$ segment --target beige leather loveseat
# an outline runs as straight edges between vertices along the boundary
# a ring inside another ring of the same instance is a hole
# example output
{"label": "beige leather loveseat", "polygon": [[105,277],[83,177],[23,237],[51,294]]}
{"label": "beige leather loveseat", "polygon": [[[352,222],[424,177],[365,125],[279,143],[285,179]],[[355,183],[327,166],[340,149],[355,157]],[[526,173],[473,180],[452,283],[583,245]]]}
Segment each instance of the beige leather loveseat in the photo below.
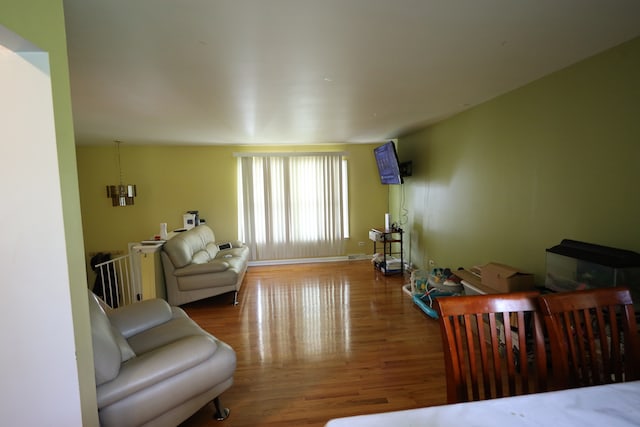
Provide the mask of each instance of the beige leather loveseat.
{"label": "beige leather loveseat", "polygon": [[[249,251],[247,246],[238,241],[233,242],[216,242],[215,236],[211,228],[206,225],[199,225],[189,230],[179,233],[167,241],[162,250],[162,263],[164,268],[167,298],[171,305],[180,305],[197,300],[229,292],[234,292],[234,304],[237,304],[237,294],[240,289],[248,265]],[[222,243],[226,243],[232,247],[225,249],[218,248]]]}
{"label": "beige leather loveseat", "polygon": [[149,300],[115,309],[107,308],[98,297],[89,291],[89,306],[92,336],[98,410],[101,427],[156,426],[176,426],[213,400],[216,407],[216,417],[223,420],[229,411],[220,407],[219,395],[233,384],[233,376],[236,366],[236,354],[231,347],[200,328],[182,309],[170,306],[162,299]]}

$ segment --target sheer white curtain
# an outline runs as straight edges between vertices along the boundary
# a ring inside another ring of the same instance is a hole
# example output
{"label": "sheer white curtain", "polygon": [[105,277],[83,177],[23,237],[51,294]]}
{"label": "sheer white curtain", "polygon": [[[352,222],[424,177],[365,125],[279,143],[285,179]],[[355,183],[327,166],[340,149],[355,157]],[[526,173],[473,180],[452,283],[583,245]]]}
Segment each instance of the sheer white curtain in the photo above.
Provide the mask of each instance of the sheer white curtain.
{"label": "sheer white curtain", "polygon": [[344,250],[343,203],[343,173],[341,153],[314,153],[296,154],[287,155],[273,154],[239,155],[239,230],[240,238],[250,246],[253,260],[268,260],[342,255]]}

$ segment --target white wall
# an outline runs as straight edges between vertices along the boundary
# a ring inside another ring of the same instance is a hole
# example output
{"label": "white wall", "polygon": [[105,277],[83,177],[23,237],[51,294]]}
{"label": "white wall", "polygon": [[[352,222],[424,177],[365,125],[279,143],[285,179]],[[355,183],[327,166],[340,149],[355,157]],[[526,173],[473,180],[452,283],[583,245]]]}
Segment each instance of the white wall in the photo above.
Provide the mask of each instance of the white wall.
{"label": "white wall", "polygon": [[0,26],[0,156],[2,163],[0,170],[0,223],[4,224],[0,240],[1,296],[0,322],[2,349],[0,353],[0,424],[18,426],[82,426],[79,386],[73,330],[65,240],[48,55]]}

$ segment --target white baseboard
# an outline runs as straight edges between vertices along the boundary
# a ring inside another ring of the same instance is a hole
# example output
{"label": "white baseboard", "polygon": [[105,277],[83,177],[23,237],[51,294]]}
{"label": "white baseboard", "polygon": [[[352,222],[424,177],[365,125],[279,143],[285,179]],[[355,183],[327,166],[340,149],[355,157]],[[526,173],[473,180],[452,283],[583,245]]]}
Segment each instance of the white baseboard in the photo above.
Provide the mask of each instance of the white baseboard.
{"label": "white baseboard", "polygon": [[334,262],[361,260],[370,259],[372,255],[360,254],[332,257],[303,258],[299,259],[289,259],[267,260],[248,261],[248,266],[263,266],[274,265],[297,264],[311,263]]}
{"label": "white baseboard", "polygon": [[347,255],[348,259],[351,260],[371,260],[373,256],[373,255],[370,254],[359,253],[355,254],[351,254]]}

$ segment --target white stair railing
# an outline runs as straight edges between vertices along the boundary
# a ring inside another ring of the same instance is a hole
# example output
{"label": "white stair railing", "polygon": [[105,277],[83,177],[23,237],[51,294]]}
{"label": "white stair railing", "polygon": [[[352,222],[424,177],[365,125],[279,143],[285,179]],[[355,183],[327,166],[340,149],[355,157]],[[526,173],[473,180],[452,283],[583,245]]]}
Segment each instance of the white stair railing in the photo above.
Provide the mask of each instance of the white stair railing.
{"label": "white stair railing", "polygon": [[134,267],[132,261],[132,254],[130,253],[95,265],[95,270],[102,284],[102,298],[110,307],[119,307],[131,304],[140,300],[139,286],[136,282],[136,274],[134,274]]}

